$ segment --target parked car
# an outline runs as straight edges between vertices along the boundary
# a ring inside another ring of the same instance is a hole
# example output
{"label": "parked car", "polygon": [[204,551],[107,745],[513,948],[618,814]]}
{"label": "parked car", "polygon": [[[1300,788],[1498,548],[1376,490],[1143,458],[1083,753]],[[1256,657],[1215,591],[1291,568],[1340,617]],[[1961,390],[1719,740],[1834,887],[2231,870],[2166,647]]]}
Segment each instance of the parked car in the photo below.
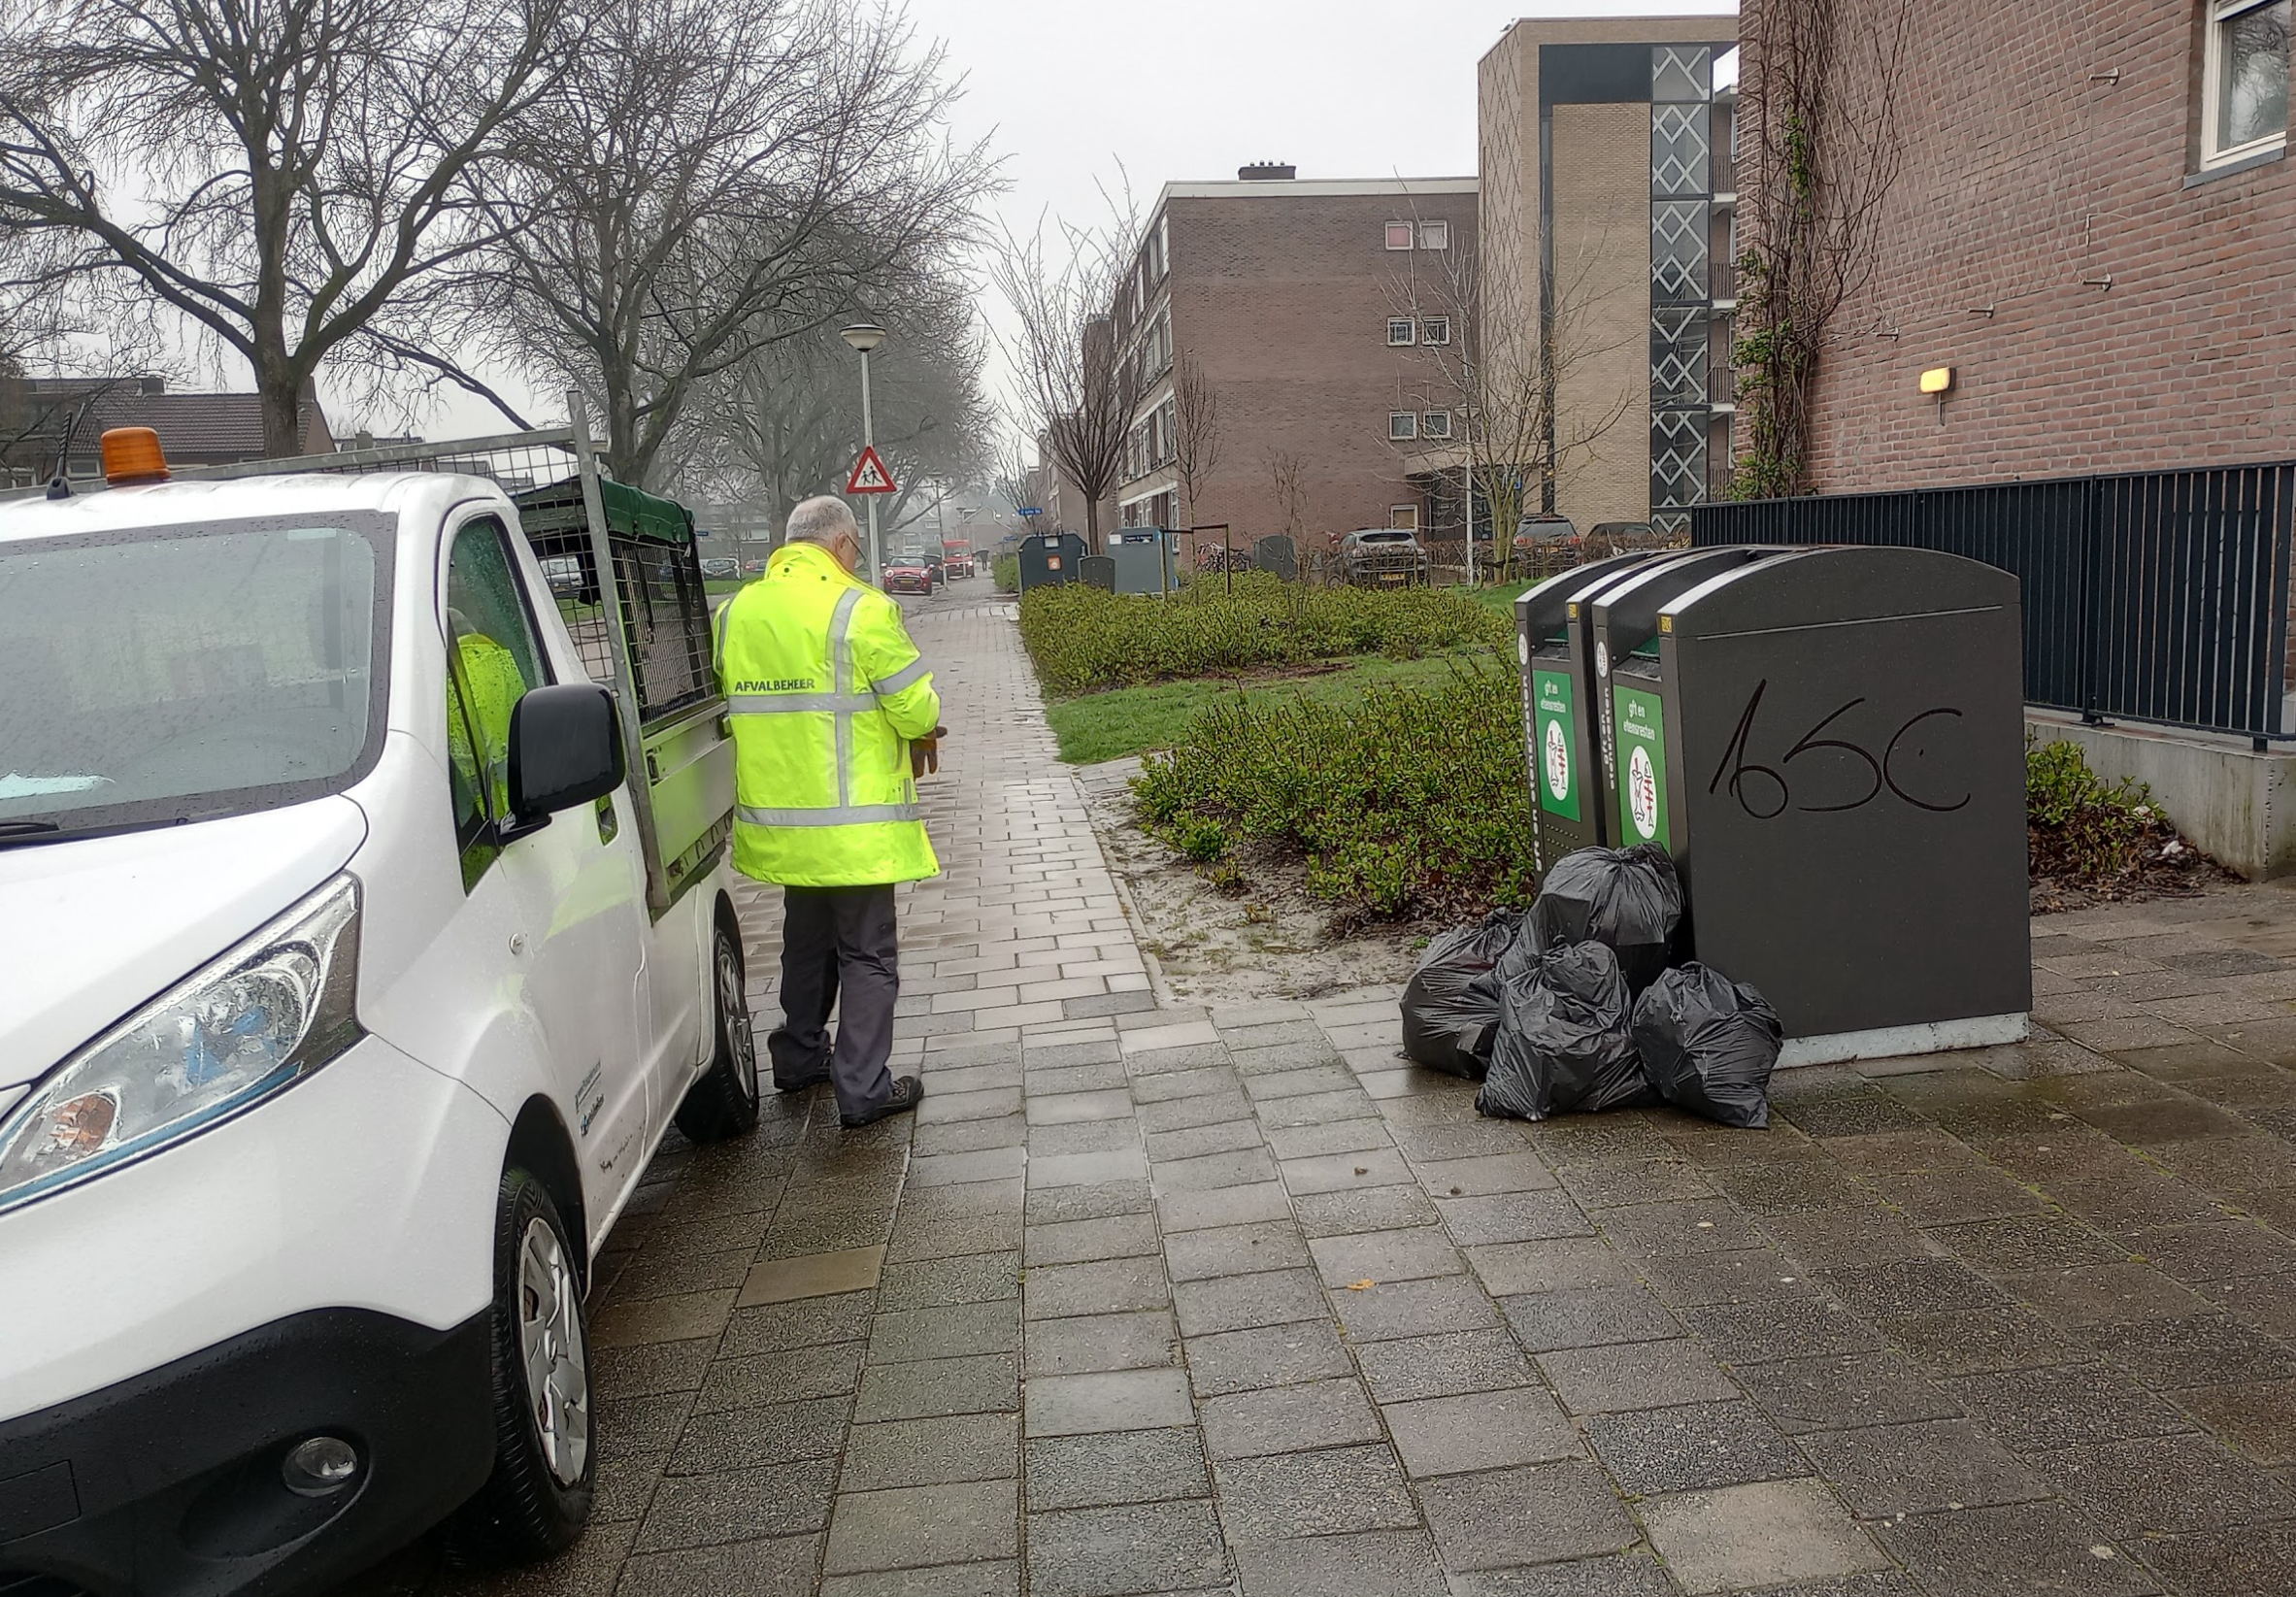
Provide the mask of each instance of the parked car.
{"label": "parked car", "polygon": [[704,577],[711,580],[739,580],[742,575],[740,560],[732,557],[713,557],[700,560],[701,571]]}
{"label": "parked car", "polygon": [[586,587],[582,559],[574,556],[553,556],[542,561],[541,565],[550,593],[557,598],[580,600],[584,597]]}
{"label": "parked car", "polygon": [[1524,517],[1513,542],[1514,549],[1519,554],[1544,549],[1564,548],[1575,549],[1581,541],[1578,531],[1568,518],[1558,515],[1540,515]]}
{"label": "parked car", "polygon": [[1369,528],[1348,532],[1340,540],[1337,554],[1342,581],[1356,586],[1395,586],[1427,582],[1429,570],[1429,555],[1413,531],[1396,528]]}
{"label": "parked car", "polygon": [[1662,541],[1647,521],[1603,521],[1590,527],[1582,542],[1583,552],[1590,558],[1603,558],[1614,553],[1659,548]]}
{"label": "parked car", "polygon": [[965,541],[944,540],[942,549],[947,576],[952,580],[969,580],[975,575],[975,560],[971,545]]}
{"label": "parked car", "polygon": [[926,552],[916,557],[929,569],[936,589],[945,587],[947,582],[947,574],[942,556],[932,552]]}
{"label": "parked car", "polygon": [[931,570],[919,557],[901,555],[889,558],[882,569],[880,584],[886,593],[913,593],[929,597],[935,588]]}
{"label": "parked car", "polygon": [[[283,463],[283,473],[0,504],[0,660],[12,706],[0,796],[0,1589],[95,1595],[326,1591],[449,1515],[464,1548],[492,1557],[540,1558],[579,1536],[599,1481],[595,1426],[584,1304],[593,1266],[668,1128],[711,1140],[754,1126],[759,1089],[722,828],[731,822],[732,752],[715,715],[649,714],[591,680],[528,540],[544,536],[494,480],[416,471],[349,477]],[[603,482],[616,547],[691,549],[614,517],[637,490]],[[655,612],[709,656],[705,607]]]}

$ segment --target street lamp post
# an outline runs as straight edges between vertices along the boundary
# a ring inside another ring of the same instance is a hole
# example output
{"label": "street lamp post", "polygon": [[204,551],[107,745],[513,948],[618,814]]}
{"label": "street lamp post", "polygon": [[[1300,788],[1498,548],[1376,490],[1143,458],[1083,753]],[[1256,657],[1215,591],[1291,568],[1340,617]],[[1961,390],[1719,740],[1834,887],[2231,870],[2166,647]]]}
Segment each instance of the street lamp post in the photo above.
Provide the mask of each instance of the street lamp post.
{"label": "street lamp post", "polygon": [[[869,354],[888,337],[885,328],[867,322],[842,328],[841,337],[860,355],[862,414],[865,449],[873,449],[874,443],[869,376]],[[874,584],[879,581],[882,567],[876,493],[867,496],[868,569],[867,580]]]}

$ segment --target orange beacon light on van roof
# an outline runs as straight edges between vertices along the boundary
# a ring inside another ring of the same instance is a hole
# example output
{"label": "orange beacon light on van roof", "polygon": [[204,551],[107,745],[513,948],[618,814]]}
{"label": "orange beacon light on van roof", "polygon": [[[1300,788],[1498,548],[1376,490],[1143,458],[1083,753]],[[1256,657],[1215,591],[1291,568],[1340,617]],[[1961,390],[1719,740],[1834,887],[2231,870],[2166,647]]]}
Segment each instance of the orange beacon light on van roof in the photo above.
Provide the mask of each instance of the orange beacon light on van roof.
{"label": "orange beacon light on van roof", "polygon": [[120,486],[166,482],[171,475],[156,432],[148,427],[129,426],[108,429],[101,435],[100,448],[104,473],[108,486]]}

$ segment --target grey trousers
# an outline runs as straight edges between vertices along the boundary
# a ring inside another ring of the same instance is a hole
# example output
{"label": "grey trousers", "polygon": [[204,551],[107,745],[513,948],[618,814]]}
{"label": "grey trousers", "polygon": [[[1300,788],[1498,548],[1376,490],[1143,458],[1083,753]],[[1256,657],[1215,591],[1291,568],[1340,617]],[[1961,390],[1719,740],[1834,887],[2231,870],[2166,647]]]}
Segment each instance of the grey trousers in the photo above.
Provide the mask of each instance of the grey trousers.
{"label": "grey trousers", "polygon": [[[776,1084],[803,1081],[829,1070],[842,1115],[850,1117],[882,1108],[891,1094],[893,1080],[887,1068],[899,984],[895,887],[889,884],[826,888],[785,887],[781,993],[784,1021],[767,1040]],[[833,1006],[840,1019],[833,1048],[827,1029]]]}

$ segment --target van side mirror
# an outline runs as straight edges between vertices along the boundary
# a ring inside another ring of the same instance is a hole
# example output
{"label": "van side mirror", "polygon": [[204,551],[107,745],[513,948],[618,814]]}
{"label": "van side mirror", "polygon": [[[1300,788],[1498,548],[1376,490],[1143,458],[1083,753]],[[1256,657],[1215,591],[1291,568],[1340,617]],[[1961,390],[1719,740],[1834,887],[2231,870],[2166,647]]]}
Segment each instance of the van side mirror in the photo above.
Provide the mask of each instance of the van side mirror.
{"label": "van side mirror", "polygon": [[500,842],[538,828],[553,814],[606,797],[624,782],[626,766],[616,703],[609,689],[588,682],[539,686],[528,691],[514,706],[510,724],[508,777],[511,822],[498,832]]}

